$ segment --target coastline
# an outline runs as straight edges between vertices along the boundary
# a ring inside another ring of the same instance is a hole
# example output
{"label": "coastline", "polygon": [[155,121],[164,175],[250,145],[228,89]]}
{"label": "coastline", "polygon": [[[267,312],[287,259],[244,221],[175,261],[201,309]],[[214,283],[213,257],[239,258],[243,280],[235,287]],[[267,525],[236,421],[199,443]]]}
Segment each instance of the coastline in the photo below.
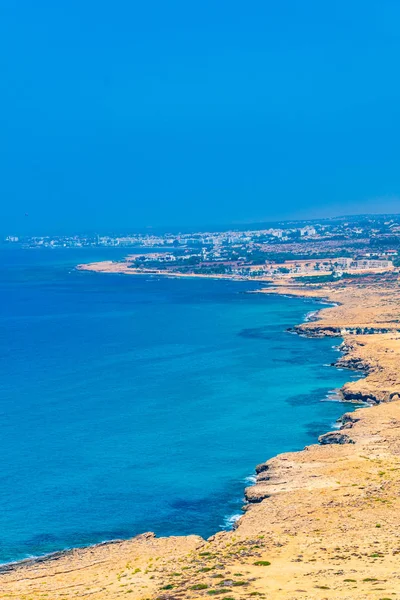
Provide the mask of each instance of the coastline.
{"label": "coastline", "polygon": [[[132,579],[132,598],[174,597],[178,590],[193,598],[208,597],[212,582],[208,573],[209,554],[225,569],[247,570],[243,586],[225,584],[229,592],[239,590],[261,595],[265,589],[271,598],[365,598],[365,589],[358,588],[348,595],[349,582],[341,581],[342,588],[318,585],[318,581],[337,580],[323,560],[322,573],[317,570],[319,558],[305,559],[313,532],[324,546],[323,552],[342,537],[338,514],[343,518],[343,510],[353,510],[355,502],[359,503],[371,474],[363,482],[359,462],[378,460],[378,483],[386,482],[381,474],[385,455],[391,464],[398,464],[388,442],[396,446],[396,428],[400,431],[399,380],[394,381],[392,370],[400,356],[400,338],[398,325],[382,319],[371,321],[367,306],[365,320],[353,321],[348,285],[342,302],[335,288],[315,289],[298,285],[288,290],[286,280],[276,286],[256,291],[316,299],[324,298],[331,306],[319,310],[313,319],[293,327],[293,333],[314,337],[343,337],[342,354],[335,365],[344,368],[363,370],[366,374],[365,379],[348,382],[341,391],[345,400],[379,405],[372,410],[364,408],[343,415],[340,429],[320,435],[320,445],[309,446],[301,451],[279,455],[256,467],[256,483],[245,490],[248,503],[244,514],[237,522],[234,531],[219,532],[206,541],[196,536],[156,538],[151,533],[125,541],[113,541],[85,548],[68,550],[36,559],[4,565],[2,583],[7,585],[7,597],[18,598],[22,591],[32,598],[40,598],[39,591],[27,588],[39,576],[51,584],[55,579],[69,579],[68,573],[85,573],[86,583],[93,587],[93,561],[120,569],[123,562],[129,560],[142,564],[145,557],[146,568],[125,569],[127,578]],[[347,565],[351,562],[351,572],[380,567],[386,554],[371,555],[360,553],[360,566],[342,539],[341,556],[328,557],[332,564]],[[199,567],[190,580],[172,574],[178,560],[190,569],[193,562]],[[312,569],[312,588],[302,580],[300,589],[294,589],[290,578],[301,578],[304,565]],[[91,590],[92,598],[119,597],[119,591],[106,587]],[[382,510],[394,514],[385,500],[378,511],[380,521],[390,521],[390,514],[381,515]],[[358,450],[372,447],[379,458],[360,458]],[[341,509],[329,511],[332,524],[319,522],[329,506]],[[374,495],[387,491],[385,486],[379,487],[374,480]],[[370,541],[364,524],[364,538],[373,550],[375,542]],[[154,552],[161,561],[160,568],[154,568]],[[314,526],[318,520],[320,529],[310,530],[310,518]],[[375,522],[374,538],[383,524]],[[343,531],[347,534],[353,524],[350,520]],[[371,587],[373,582],[363,581],[363,588]],[[272,565],[255,565],[259,559]],[[281,573],[283,562],[288,575]],[[58,598],[58,591],[52,589],[53,597]],[[392,435],[387,434],[389,420]],[[382,440],[382,431],[390,439]],[[346,484],[337,479],[342,479],[345,472]],[[195,590],[192,584],[202,586]],[[361,307],[357,304],[358,318]],[[340,552],[332,546],[332,552]],[[229,581],[237,581],[234,575]]]}
{"label": "coastline", "polygon": [[[34,554],[0,563],[0,574],[10,571],[17,567],[24,566],[29,566],[39,563],[56,560],[63,557],[63,555],[68,555],[77,549],[92,549],[100,547],[104,545],[118,543],[122,542],[129,538],[124,537],[122,538],[110,538],[95,540],[91,543],[71,545],[65,546],[61,549],[56,548],[43,554]],[[219,526],[212,529],[208,535],[214,535],[220,531],[230,531],[235,529],[236,524],[243,515],[245,507],[238,508],[238,513],[227,513]],[[245,497],[245,489],[251,485],[255,485],[256,481],[256,469],[255,467],[242,479],[236,479],[243,484],[242,493],[234,497],[240,502],[240,498]],[[335,396],[334,403],[343,401],[337,393],[340,388],[326,388],[327,393],[326,398]],[[181,536],[191,535],[190,530],[187,533],[155,534],[160,537]],[[325,304],[332,306],[326,299],[314,298],[311,304]],[[263,289],[245,289],[240,293],[247,294],[260,293]],[[291,298],[296,298],[296,296],[285,294],[284,297]],[[281,332],[290,333],[289,329],[282,328]],[[201,539],[207,539],[207,535],[200,534]],[[334,367],[334,363],[327,363],[325,366]],[[320,309],[312,311],[314,315],[319,312]],[[295,448],[300,449],[301,445],[296,444]],[[306,313],[305,320],[306,322],[309,313]],[[140,533],[133,537],[138,537],[143,534]],[[211,275],[206,278],[213,279]],[[310,300],[305,296],[305,301]],[[253,284],[257,282],[249,280]],[[230,279],[228,276],[223,279]],[[271,456],[275,453],[268,453]],[[253,461],[250,466],[255,464]]]}
{"label": "coastline", "polygon": [[253,278],[237,275],[209,274],[197,274],[173,272],[165,270],[149,269],[137,269],[130,267],[124,262],[103,261],[85,264],[80,264],[76,266],[76,270],[81,271],[87,271],[99,273],[117,274],[141,276],[159,276],[173,278],[218,279],[243,281],[252,280]]}

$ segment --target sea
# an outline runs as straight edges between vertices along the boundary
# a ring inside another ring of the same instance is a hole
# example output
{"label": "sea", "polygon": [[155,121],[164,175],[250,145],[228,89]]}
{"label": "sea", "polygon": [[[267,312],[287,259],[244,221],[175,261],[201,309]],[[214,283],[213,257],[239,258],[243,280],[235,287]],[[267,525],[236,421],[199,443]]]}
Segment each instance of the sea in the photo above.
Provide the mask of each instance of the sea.
{"label": "sea", "polygon": [[260,283],[206,279],[116,275],[77,271],[76,264],[105,259],[118,260],[128,252],[122,249],[24,249],[4,247],[0,250],[0,562],[4,563],[68,548],[128,537],[152,530],[159,536],[197,534],[206,538],[219,530],[232,527],[244,504],[244,488],[253,482],[255,465],[279,453],[302,449],[330,429],[344,412],[355,409],[353,404],[339,403],[335,390],[357,374],[330,366],[338,358],[337,339],[310,339],[287,333],[287,329],[323,306],[313,301],[254,293]]}

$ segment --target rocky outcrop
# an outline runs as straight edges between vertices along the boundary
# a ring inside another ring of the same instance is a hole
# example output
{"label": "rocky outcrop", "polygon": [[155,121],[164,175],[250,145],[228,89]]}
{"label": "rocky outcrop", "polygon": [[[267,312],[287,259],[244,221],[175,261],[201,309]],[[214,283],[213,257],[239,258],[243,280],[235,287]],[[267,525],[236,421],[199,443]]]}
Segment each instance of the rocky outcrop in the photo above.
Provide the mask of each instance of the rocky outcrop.
{"label": "rocky outcrop", "polygon": [[347,434],[339,432],[329,432],[320,436],[319,436],[318,440],[321,445],[334,444],[353,444],[355,443]]}
{"label": "rocky outcrop", "polygon": [[341,336],[341,327],[326,326],[322,326],[317,324],[307,325],[309,324],[302,324],[287,329],[288,332],[295,333],[309,337],[337,337]]}
{"label": "rocky outcrop", "polygon": [[358,326],[343,326],[325,325],[319,322],[315,323],[311,323],[307,322],[287,329],[288,332],[292,332],[309,337],[339,337],[347,335],[366,335],[383,334],[395,332],[400,332],[400,327],[396,326],[390,327],[374,327],[362,325]]}
{"label": "rocky outcrop", "polygon": [[269,463],[267,462],[263,463],[262,463],[256,466],[255,471],[257,475],[266,471],[269,469]]}
{"label": "rocky outcrop", "polygon": [[357,413],[353,412],[355,413],[346,413],[339,418],[337,422],[341,425],[340,429],[349,429],[353,427],[359,420],[358,416],[357,418]]}
{"label": "rocky outcrop", "polygon": [[369,404],[378,404],[381,400],[370,390],[359,390],[351,388],[350,389],[350,385],[346,385],[341,389],[341,393],[344,400],[348,402],[364,403]]}

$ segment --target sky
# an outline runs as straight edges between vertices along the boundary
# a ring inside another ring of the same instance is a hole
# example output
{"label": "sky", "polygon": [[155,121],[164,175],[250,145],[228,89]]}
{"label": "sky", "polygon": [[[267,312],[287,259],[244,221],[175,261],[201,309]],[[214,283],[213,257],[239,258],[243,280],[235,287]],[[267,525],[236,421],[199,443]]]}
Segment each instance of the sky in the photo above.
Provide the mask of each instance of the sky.
{"label": "sky", "polygon": [[233,0],[145,0],[78,0],[1,0],[0,13],[0,231],[9,234],[132,230],[137,228],[229,224],[362,213],[400,212],[400,80],[398,70],[400,55],[400,3],[396,1],[253,0],[248,2]]}

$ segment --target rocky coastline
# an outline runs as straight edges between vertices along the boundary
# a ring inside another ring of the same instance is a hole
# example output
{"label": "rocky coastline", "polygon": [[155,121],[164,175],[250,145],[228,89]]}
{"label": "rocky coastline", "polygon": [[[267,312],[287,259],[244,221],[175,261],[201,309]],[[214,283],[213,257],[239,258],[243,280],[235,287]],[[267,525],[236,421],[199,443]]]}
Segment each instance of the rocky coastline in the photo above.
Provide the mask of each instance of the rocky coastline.
{"label": "rocky coastline", "polygon": [[400,546],[397,523],[400,500],[400,310],[397,275],[371,277],[370,281],[348,281],[327,286],[302,286],[285,279],[260,291],[313,298],[323,297],[335,305],[323,309],[310,320],[292,328],[294,334],[321,337],[342,337],[341,355],[334,365],[344,368],[362,370],[366,378],[344,384],[340,392],[343,400],[365,403],[373,408],[358,408],[340,418],[340,429],[321,435],[318,443],[301,451],[281,454],[256,467],[256,483],[245,490],[246,503],[244,515],[236,523],[234,531],[218,533],[206,541],[196,536],[156,538],[151,533],[129,540],[74,550],[44,559],[11,565],[0,575],[0,598],[53,599],[89,596],[95,600],[123,598],[127,592],[133,600],[174,600],[180,598],[206,598],[212,595],[237,600],[253,597],[294,600],[303,599],[393,600],[400,595]]}

